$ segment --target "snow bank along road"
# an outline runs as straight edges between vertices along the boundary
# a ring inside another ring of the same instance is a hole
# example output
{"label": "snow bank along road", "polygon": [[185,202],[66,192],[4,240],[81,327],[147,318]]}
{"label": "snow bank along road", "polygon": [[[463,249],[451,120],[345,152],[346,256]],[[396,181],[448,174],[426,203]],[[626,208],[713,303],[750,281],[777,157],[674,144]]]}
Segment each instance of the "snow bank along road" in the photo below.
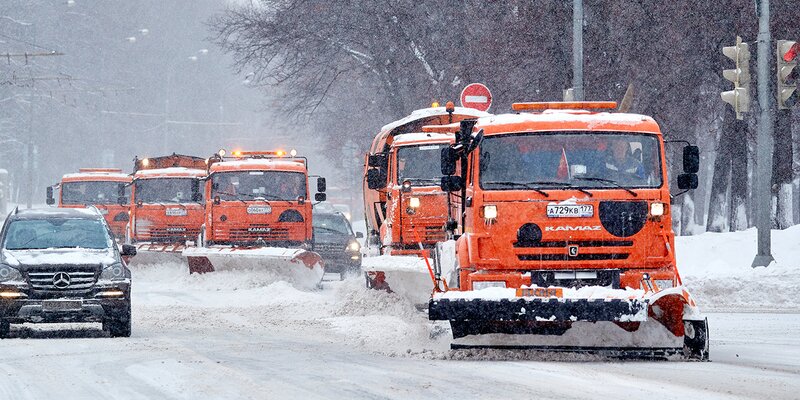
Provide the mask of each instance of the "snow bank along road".
{"label": "snow bank along road", "polygon": [[791,291],[797,294],[800,245],[800,230],[776,233],[776,265],[770,270],[749,271],[738,264],[751,262],[746,254],[753,232],[736,234],[702,236],[679,240],[678,251],[685,265],[684,276],[710,314],[712,362],[622,362],[562,355],[557,357],[532,353],[491,351],[449,352],[447,325],[430,325],[425,315],[393,295],[364,289],[361,279],[327,283],[322,291],[303,292],[262,272],[223,272],[191,277],[178,265],[153,266],[134,270],[134,333],[130,339],[109,339],[95,325],[15,326],[14,338],[0,341],[0,399],[164,399],[369,398],[616,398],[623,392],[626,397],[679,398],[733,398],[776,399],[800,397],[800,309]]}

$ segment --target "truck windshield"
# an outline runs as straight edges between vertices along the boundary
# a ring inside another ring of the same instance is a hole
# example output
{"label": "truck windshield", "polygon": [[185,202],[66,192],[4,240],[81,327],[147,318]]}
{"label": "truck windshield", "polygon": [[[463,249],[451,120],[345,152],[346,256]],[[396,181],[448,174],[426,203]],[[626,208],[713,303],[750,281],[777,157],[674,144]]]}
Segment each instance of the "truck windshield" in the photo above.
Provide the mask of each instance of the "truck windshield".
{"label": "truck windshield", "polygon": [[305,174],[298,172],[274,171],[237,171],[233,172],[217,172],[212,177],[212,197],[219,196],[220,200],[228,201],[239,200],[243,201],[262,200],[278,200],[295,201],[300,197],[307,198],[306,181]]}
{"label": "truck windshield", "polygon": [[73,248],[106,249],[111,246],[111,240],[105,227],[100,220],[86,219],[51,218],[47,219],[17,220],[10,222],[3,248],[10,250],[59,248]]}
{"label": "truck windshield", "polygon": [[593,188],[656,188],[662,186],[661,158],[658,138],[651,134],[635,134],[624,132],[584,132],[530,133],[485,137],[480,148],[480,184],[483,189],[508,190],[524,187],[545,188],[568,188],[572,187]]}
{"label": "truck windshield", "polygon": [[84,205],[107,204],[117,204],[118,188],[121,182],[113,181],[83,181],[81,182],[65,182],[61,184],[61,203],[65,205]]}
{"label": "truck windshield", "polygon": [[338,215],[314,214],[312,224],[315,233],[338,233],[348,235],[352,235],[352,230],[346,218],[342,215]]}
{"label": "truck windshield", "polygon": [[192,181],[196,178],[149,178],[147,179],[137,179],[134,184],[135,188],[134,194],[136,203],[140,202],[145,203],[192,203]]}
{"label": "truck windshield", "polygon": [[441,179],[440,157],[441,149],[444,145],[438,144],[427,144],[429,145],[409,146],[400,147],[397,151],[397,182],[401,183],[407,180],[414,186],[431,186],[438,185]]}

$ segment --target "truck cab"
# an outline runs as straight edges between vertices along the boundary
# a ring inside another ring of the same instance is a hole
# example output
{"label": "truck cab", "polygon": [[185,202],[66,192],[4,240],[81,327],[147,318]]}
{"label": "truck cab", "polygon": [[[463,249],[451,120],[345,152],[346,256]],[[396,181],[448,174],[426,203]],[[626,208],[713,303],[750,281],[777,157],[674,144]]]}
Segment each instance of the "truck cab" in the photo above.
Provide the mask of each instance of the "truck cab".
{"label": "truck cab", "polygon": [[173,244],[184,245],[187,240],[195,241],[200,233],[200,228],[204,220],[204,208],[201,187],[201,182],[205,178],[207,163],[205,158],[173,154],[169,156],[135,159],[130,203],[131,211],[131,219],[128,230],[129,242],[136,244]]}
{"label": "truck cab", "polygon": [[406,134],[396,137],[388,151],[387,181],[379,188],[386,191],[387,206],[385,223],[380,226],[381,253],[399,255],[411,254],[420,255],[422,248],[431,249],[438,242],[446,240],[444,227],[448,217],[447,193],[440,189],[440,154],[442,149],[451,145],[454,141],[455,135],[450,133],[422,132]]}
{"label": "truck cab", "polygon": [[[312,203],[310,196],[307,159],[279,151],[264,151],[256,152],[234,151],[231,157],[223,158],[224,152],[210,160],[205,188],[205,216],[203,239],[204,245],[230,245],[240,247],[297,247],[311,249],[313,240],[312,215]],[[325,179],[320,177],[317,181],[316,201],[325,201]]]}
{"label": "truck cab", "polygon": [[[65,174],[57,185],[47,187],[47,205],[53,205],[58,204],[58,208],[85,208],[89,206],[95,206],[105,218],[115,237],[124,238],[126,233],[126,229],[129,219],[129,206],[126,201],[120,204],[120,187],[124,198],[129,191],[127,187],[131,181],[131,176],[123,173],[121,169],[111,168],[81,168],[78,173]],[[58,199],[55,198],[55,190],[58,190]]]}

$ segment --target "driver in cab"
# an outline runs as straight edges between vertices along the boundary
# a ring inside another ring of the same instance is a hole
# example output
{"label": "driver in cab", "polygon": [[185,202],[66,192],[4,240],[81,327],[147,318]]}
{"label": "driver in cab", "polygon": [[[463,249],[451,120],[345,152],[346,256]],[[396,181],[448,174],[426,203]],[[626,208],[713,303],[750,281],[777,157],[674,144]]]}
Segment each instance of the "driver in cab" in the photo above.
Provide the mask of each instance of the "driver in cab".
{"label": "driver in cab", "polygon": [[631,143],[623,138],[611,138],[609,142],[605,164],[608,176],[615,176],[619,181],[634,180],[641,180],[645,178],[645,172],[641,161],[635,157],[631,151]]}

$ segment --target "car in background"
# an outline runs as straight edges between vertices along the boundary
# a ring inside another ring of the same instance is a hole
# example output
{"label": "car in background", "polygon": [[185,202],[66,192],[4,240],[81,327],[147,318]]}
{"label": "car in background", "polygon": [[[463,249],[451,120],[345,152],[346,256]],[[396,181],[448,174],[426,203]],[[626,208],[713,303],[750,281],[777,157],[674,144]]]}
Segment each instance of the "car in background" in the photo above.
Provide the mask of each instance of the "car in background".
{"label": "car in background", "polygon": [[339,273],[342,277],[348,274],[359,274],[362,260],[360,244],[356,239],[364,236],[360,232],[355,234],[347,218],[339,211],[321,211],[315,210],[312,217],[312,223],[314,234],[314,249],[323,259],[326,273]]}
{"label": "car in background", "polygon": [[0,232],[0,338],[9,337],[11,324],[34,323],[100,322],[111,337],[128,337],[131,333],[131,274],[125,259],[136,255],[136,247],[124,244],[119,251],[107,222],[97,209],[92,207],[87,209],[52,208],[15,211],[8,216]]}

